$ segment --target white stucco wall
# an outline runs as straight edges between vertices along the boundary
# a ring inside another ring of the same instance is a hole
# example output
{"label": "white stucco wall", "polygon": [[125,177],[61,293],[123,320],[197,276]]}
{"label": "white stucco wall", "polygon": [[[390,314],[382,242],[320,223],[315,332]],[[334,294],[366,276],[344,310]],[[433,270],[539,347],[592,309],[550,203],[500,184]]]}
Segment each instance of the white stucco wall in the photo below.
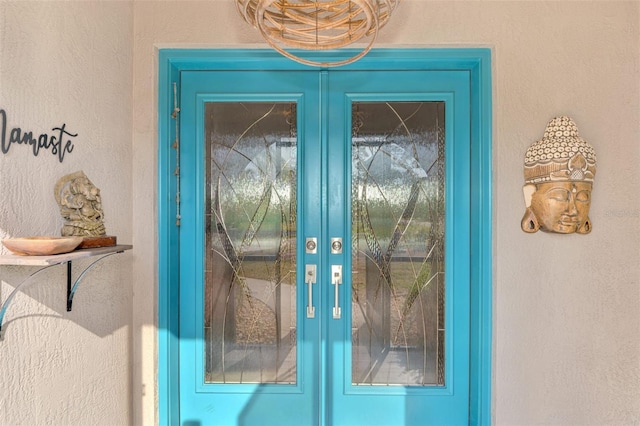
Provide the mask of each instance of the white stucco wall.
{"label": "white stucco wall", "polygon": [[[499,425],[627,425],[640,423],[640,193],[638,189],[640,152],[640,2],[590,1],[436,1],[404,0],[378,39],[381,46],[487,46],[493,49],[494,123],[494,315],[493,419]],[[78,134],[73,152],[60,163],[46,152],[35,157],[20,145],[0,157],[0,237],[57,233],[61,224],[51,192],[58,177],[82,168],[102,192],[108,232],[117,235],[121,242],[134,244],[134,251],[107,260],[82,283],[71,313],[65,312],[63,272],[52,271],[19,294],[7,315],[4,341],[0,341],[0,424],[154,424],[156,420],[156,378],[157,208],[157,48],[162,47],[242,47],[261,42],[256,32],[240,20],[232,1],[0,2],[0,108],[7,110],[9,126],[43,132],[62,123]],[[599,157],[591,214],[595,230],[589,235],[523,234],[519,225],[524,209],[521,193],[523,157],[527,147],[541,136],[548,119],[561,114],[571,115]],[[4,300],[25,271],[0,266],[0,297]]]}
{"label": "white stucco wall", "polygon": [[[126,245],[132,241],[131,204],[132,161],[131,156],[132,100],[132,4],[125,2],[0,2],[0,108],[7,112],[7,133],[15,126],[35,134],[50,133],[52,128],[66,124],[67,131],[78,134],[71,140],[75,147],[61,162],[49,151],[40,151],[36,157],[27,146],[13,145],[6,154],[0,153],[0,238],[36,235],[59,235],[62,222],[53,193],[55,182],[66,174],[82,170],[101,191],[107,232]],[[132,256],[131,251],[108,258],[90,271],[78,287],[71,312],[66,312],[66,268],[60,265],[45,272],[16,296],[6,314],[3,328],[4,340],[0,342],[0,425],[109,425],[130,423],[132,418],[131,372]],[[0,270],[0,297],[3,302],[17,284],[36,269],[2,266]],[[73,263],[76,274],[91,262],[82,260]]]}

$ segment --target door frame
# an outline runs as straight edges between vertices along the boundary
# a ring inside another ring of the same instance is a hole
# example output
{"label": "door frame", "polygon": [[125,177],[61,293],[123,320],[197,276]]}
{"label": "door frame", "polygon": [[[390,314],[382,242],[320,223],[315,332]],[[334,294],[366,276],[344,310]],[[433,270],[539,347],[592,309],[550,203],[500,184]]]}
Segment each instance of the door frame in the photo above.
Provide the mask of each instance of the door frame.
{"label": "door frame", "polygon": [[[341,67],[340,70],[452,70],[468,72],[471,88],[471,251],[474,255],[471,260],[470,413],[470,425],[491,425],[492,337],[492,105],[491,50],[486,48],[439,49],[393,49],[382,48],[372,50],[357,62]],[[176,306],[179,299],[178,276],[178,233],[179,207],[176,201],[178,194],[178,180],[175,174],[179,152],[174,148],[180,117],[179,112],[180,72],[188,70],[306,70],[308,66],[291,61],[273,50],[263,49],[159,49],[158,100],[158,299],[157,381],[158,391],[158,417],[160,425],[175,424],[179,417],[179,318]],[[334,62],[354,55],[354,49],[327,52],[297,52],[314,61]]]}

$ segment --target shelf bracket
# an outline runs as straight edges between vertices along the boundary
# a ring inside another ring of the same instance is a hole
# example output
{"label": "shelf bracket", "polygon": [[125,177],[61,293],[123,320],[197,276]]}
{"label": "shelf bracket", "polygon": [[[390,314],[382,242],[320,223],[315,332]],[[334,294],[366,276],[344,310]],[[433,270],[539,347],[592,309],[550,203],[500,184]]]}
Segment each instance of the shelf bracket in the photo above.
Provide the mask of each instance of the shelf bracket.
{"label": "shelf bracket", "polygon": [[[95,260],[85,268],[76,280],[72,287],[71,284],[71,261],[67,261],[67,310],[69,313],[72,309],[73,298],[80,282],[86,274],[95,264],[109,256],[116,254],[123,253],[123,249],[122,251],[118,251],[107,254]],[[1,328],[1,321],[0,326]]]}
{"label": "shelf bracket", "polygon": [[31,281],[31,279],[37,275],[41,272],[50,268],[57,265],[53,264],[44,267],[37,270],[31,274],[16,286],[5,301],[0,309],[0,341],[3,337],[2,330],[2,325],[4,316],[12,300],[19,290],[24,286]]}
{"label": "shelf bracket", "polygon": [[5,314],[12,300],[19,290],[32,281],[33,278],[41,272],[58,265],[66,263],[67,269],[67,289],[66,308],[69,313],[72,309],[73,298],[80,283],[86,274],[95,264],[109,256],[116,254],[123,253],[125,250],[119,250],[103,255],[89,264],[80,274],[74,283],[72,277],[72,260],[51,264],[37,270],[31,274],[16,286],[2,305],[0,309],[0,340],[3,340],[2,325]]}

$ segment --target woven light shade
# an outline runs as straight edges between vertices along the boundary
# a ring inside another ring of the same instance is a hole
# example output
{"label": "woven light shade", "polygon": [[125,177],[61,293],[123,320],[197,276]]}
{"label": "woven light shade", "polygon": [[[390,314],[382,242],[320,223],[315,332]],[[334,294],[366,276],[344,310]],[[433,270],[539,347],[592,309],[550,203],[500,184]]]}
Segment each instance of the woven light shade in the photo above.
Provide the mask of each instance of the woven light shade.
{"label": "woven light shade", "polygon": [[[303,64],[326,67],[344,65],[360,59],[372,48],[379,31],[388,21],[399,0],[320,0],[316,1],[296,0],[235,0],[240,13],[247,22],[258,29],[268,44],[285,56]],[[364,38],[368,38],[368,43],[364,49],[348,59],[334,62],[317,62],[305,59],[293,54],[286,49],[322,50],[337,49],[359,41]]]}

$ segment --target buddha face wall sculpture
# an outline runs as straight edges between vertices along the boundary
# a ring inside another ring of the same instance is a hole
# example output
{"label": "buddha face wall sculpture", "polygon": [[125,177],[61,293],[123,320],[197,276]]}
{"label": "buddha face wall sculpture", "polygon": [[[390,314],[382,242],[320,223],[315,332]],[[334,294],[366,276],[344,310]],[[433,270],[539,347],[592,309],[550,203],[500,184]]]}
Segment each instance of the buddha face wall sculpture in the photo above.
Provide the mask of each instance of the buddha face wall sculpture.
{"label": "buddha face wall sculpture", "polygon": [[593,148],[579,136],[576,124],[568,117],[556,117],[548,123],[542,140],[536,142],[526,151],[524,172],[525,182],[523,188],[526,210],[521,222],[522,231],[533,233],[539,230],[564,234],[573,233],[588,234],[592,227],[589,215],[592,188],[596,171],[596,156]]}

